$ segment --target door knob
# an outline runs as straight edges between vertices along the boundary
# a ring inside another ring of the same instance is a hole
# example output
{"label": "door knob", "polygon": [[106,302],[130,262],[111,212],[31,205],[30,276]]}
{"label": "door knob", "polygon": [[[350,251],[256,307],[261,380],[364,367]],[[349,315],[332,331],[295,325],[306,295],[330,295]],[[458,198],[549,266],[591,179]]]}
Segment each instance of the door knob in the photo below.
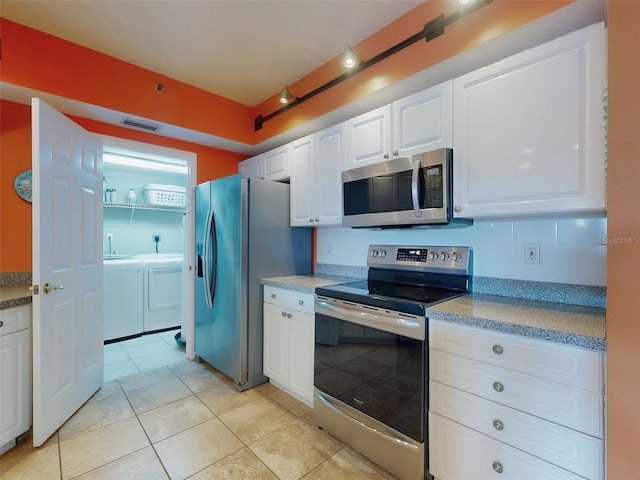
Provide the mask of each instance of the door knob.
{"label": "door knob", "polygon": [[52,291],[65,289],[64,288],[63,286],[59,286],[48,284],[50,283],[45,283],[45,286],[44,284],[43,288],[45,294],[50,292]]}

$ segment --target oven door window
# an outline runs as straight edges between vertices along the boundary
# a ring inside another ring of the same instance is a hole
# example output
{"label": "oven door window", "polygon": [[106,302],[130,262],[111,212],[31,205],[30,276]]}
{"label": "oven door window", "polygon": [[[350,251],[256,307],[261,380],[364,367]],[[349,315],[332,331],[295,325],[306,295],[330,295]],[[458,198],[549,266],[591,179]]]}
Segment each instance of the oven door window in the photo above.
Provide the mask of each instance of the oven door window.
{"label": "oven door window", "polygon": [[344,402],[419,442],[425,441],[423,427],[425,411],[425,342],[367,327],[325,315],[315,313],[315,364],[314,385],[321,391]]}

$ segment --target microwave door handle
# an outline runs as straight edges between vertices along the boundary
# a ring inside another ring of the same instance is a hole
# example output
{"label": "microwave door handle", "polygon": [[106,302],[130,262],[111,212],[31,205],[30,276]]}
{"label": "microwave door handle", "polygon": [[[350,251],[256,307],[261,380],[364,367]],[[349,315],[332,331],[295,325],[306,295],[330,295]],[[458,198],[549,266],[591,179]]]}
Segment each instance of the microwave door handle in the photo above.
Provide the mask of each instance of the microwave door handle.
{"label": "microwave door handle", "polygon": [[421,162],[418,158],[415,162],[413,166],[412,179],[411,191],[413,208],[415,217],[422,217],[422,211],[419,204],[419,174],[421,166]]}

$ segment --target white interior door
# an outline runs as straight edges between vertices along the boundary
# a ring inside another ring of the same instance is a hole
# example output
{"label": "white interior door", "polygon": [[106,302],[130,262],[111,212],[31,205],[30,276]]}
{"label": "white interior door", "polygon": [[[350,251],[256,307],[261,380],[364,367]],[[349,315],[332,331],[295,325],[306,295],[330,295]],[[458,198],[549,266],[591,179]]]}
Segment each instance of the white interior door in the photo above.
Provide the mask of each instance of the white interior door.
{"label": "white interior door", "polygon": [[103,356],[102,201],[102,143],[96,135],[91,134],[40,100],[32,99],[33,240],[33,283],[39,287],[39,293],[33,295],[33,444],[38,447],[67,420],[103,384]]}

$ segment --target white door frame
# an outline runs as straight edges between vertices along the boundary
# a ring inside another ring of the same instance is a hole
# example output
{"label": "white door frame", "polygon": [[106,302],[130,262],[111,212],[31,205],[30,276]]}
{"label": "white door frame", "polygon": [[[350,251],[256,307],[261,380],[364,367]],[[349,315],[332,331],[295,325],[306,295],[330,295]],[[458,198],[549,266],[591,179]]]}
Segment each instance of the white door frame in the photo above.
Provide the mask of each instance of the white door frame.
{"label": "white door frame", "polygon": [[105,150],[113,149],[143,154],[153,154],[185,160],[188,168],[188,174],[186,204],[186,214],[184,226],[184,252],[182,288],[183,292],[182,311],[182,336],[186,341],[186,358],[192,361],[195,357],[194,344],[195,319],[194,301],[194,282],[193,278],[195,251],[195,187],[197,183],[197,154],[192,152],[116,137],[104,135],[99,135],[103,143]]}

